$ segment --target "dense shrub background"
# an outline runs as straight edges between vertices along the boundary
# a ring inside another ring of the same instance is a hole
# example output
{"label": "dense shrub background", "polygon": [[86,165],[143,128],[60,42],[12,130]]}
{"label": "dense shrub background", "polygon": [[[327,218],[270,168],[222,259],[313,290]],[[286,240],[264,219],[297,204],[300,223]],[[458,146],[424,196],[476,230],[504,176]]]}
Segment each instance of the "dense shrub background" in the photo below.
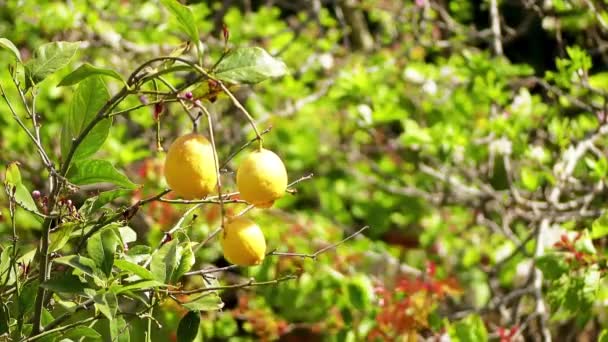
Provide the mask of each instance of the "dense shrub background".
{"label": "dense shrub background", "polygon": [[[309,254],[368,225],[363,234],[316,259],[270,258],[262,266],[217,274],[220,284],[233,284],[250,277],[263,281],[294,273],[299,278],[274,285],[221,291],[224,309],[204,313],[198,340],[255,340],[314,341],[406,340],[450,336],[454,341],[585,340],[606,339],[606,249],[608,225],[605,214],[608,140],[607,112],[608,4],[598,0],[506,1],[434,0],[398,1],[368,0],[258,1],[189,1],[199,30],[206,63],[212,64],[223,52],[222,25],[230,32],[229,46],[260,46],[287,63],[289,75],[234,91],[262,129],[272,128],[263,141],[284,159],[291,181],[314,172],[314,177],[300,184],[296,195],[283,198],[272,210],[251,212],[265,231],[270,248]],[[156,1],[0,1],[0,35],[13,41],[26,61],[43,42],[81,41],[81,48],[70,66],[50,76],[36,88],[41,138],[51,157],[61,161],[60,133],[74,89],[56,85],[81,63],[113,69],[125,77],[144,60],[168,54],[187,39],[176,20]],[[165,189],[161,166],[165,154],[157,150],[153,109],[147,106],[114,121],[109,137],[97,155],[124,171],[132,181],[143,186],[108,204],[106,208],[120,208]],[[47,171],[4,103],[0,103],[0,165],[18,161],[27,189],[45,192]],[[156,245],[187,208],[158,202],[142,207],[129,224],[142,244]],[[218,152],[223,157],[254,135],[227,98],[221,96],[208,107],[217,114]],[[168,300],[154,314],[154,341],[175,340],[177,325],[187,310]],[[167,105],[160,132],[163,147],[191,128],[179,105]],[[18,208],[16,218],[22,255],[35,248],[41,233],[40,222],[32,215]],[[202,241],[218,224],[218,206],[207,206],[187,230],[192,241]],[[197,267],[226,265],[217,242],[197,251]],[[0,246],[9,249],[11,232],[7,195],[0,193]],[[0,78],[9,98],[17,99],[7,67],[12,62],[8,51],[0,49]],[[77,208],[108,186],[84,186],[69,196]],[[145,320],[126,319],[132,341],[143,340]],[[93,327],[109,337],[107,322],[102,319]],[[110,94],[116,93],[123,84],[107,79]],[[202,280],[192,276],[183,282],[190,287],[200,286]],[[183,74],[171,76],[178,83],[194,76]],[[123,107],[139,105],[139,98],[129,98]],[[66,310],[57,302],[50,315]],[[76,320],[92,315],[85,311]],[[9,260],[1,259],[0,270]]]}

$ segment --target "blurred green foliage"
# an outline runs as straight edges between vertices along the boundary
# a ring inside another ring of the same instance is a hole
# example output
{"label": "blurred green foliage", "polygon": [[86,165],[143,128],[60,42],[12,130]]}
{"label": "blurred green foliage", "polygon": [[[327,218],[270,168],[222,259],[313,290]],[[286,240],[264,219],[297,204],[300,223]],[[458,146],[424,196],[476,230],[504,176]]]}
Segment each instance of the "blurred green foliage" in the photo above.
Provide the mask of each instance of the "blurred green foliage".
{"label": "blurred green foliage", "polygon": [[[223,54],[222,24],[229,30],[228,48],[259,46],[286,63],[289,75],[234,90],[263,130],[272,127],[263,144],[282,156],[292,181],[314,172],[314,177],[298,185],[297,194],[283,198],[269,211],[254,210],[250,214],[264,230],[270,251],[312,253],[353,233],[359,226],[370,225],[369,231],[316,258],[268,258],[261,266],[218,273],[217,284],[233,284],[250,277],[262,282],[297,273],[297,279],[272,285],[222,291],[223,310],[205,312],[196,340],[327,340],[334,341],[391,340],[448,335],[455,341],[538,339],[548,332],[557,339],[567,330],[569,339],[606,337],[606,221],[607,138],[606,7],[601,1],[563,0],[537,4],[526,1],[499,2],[501,37],[492,31],[491,1],[397,1],[361,0],[350,6],[348,1],[211,1],[189,3],[201,40],[200,49],[205,65],[210,68]],[[82,42],[69,67],[59,70],[34,87],[41,139],[52,160],[58,163],[66,156],[60,133],[70,115],[75,87],[57,85],[82,63],[113,70],[125,79],[143,61],[173,52],[189,39],[173,16],[156,1],[74,1],[67,2],[17,1],[0,2],[0,35],[14,42],[26,62],[43,43],[58,41]],[[165,154],[157,149],[154,108],[144,107],[114,119],[109,136],[94,158],[108,162],[142,187],[113,193],[105,186],[85,186],[69,196],[82,213],[104,196],[95,209],[108,214],[165,189],[161,163]],[[4,103],[0,103],[0,165],[18,161],[24,188],[48,194],[47,169]],[[147,321],[151,322],[154,341],[174,340],[186,309],[167,299],[154,314],[154,320],[121,319],[97,321],[92,332],[73,333],[94,340],[96,330],[106,340],[125,327],[132,341],[144,340]],[[224,158],[255,135],[225,95],[204,103],[216,117],[219,158]],[[156,246],[187,209],[181,206],[154,202],[142,208],[129,224],[137,234],[136,245]],[[220,222],[217,206],[205,206],[191,219],[179,244],[204,240]],[[166,149],[175,137],[191,130],[190,120],[175,103],[167,104],[160,121],[161,145]],[[31,258],[41,233],[40,219],[23,209],[16,210],[21,256]],[[10,50],[0,50],[0,81],[17,112],[25,116],[7,66],[14,64]],[[196,269],[227,266],[217,242],[195,251]],[[0,259],[1,281],[16,275],[7,269],[13,252],[9,239],[3,239]],[[8,196],[0,193],[0,235],[11,236]],[[225,191],[236,190],[231,176],[241,156],[226,165]],[[58,297],[56,305],[45,313],[49,322],[69,309]],[[111,97],[124,85],[119,80],[103,78]],[[166,75],[168,81],[178,85],[195,76],[186,73]],[[372,35],[373,47],[357,46],[355,35]],[[142,104],[142,99],[128,96],[116,111]],[[192,289],[205,285],[200,277],[189,277],[182,285]],[[34,300],[37,283],[22,288]],[[136,262],[140,251],[134,248],[125,255]],[[210,86],[204,82],[191,89],[205,93]],[[33,302],[25,302],[19,310],[30,312]],[[236,214],[243,206],[230,207],[228,214]],[[196,61],[195,47],[185,53]],[[493,49],[497,39],[505,54]],[[81,312],[73,321],[92,316]],[[57,341],[71,336],[51,335]],[[74,248],[72,240],[63,249]]]}

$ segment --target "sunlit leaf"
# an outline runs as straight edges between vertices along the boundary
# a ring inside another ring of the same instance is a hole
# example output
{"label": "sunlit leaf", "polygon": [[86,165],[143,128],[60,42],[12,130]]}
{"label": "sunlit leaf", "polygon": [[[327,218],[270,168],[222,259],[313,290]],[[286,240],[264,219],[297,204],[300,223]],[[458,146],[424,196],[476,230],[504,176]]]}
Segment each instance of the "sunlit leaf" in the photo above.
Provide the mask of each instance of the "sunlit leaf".
{"label": "sunlit leaf", "polygon": [[249,47],[245,48],[238,48],[228,53],[216,67],[213,74],[219,79],[231,83],[242,83],[251,84],[260,82],[269,78],[284,76],[287,72],[287,66],[280,60],[273,57],[263,49],[258,47]]}

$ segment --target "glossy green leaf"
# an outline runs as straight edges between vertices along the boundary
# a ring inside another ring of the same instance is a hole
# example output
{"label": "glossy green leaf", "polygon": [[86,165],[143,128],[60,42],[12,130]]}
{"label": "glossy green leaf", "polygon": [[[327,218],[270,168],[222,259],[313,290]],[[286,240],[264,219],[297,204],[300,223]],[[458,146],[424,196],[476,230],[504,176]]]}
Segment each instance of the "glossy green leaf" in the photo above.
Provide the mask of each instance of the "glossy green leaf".
{"label": "glossy green leaf", "polygon": [[215,293],[206,293],[199,296],[186,303],[182,303],[182,307],[183,306],[192,311],[215,311],[219,310],[223,308],[224,304],[219,296]]}
{"label": "glossy green leaf", "polygon": [[194,44],[197,44],[199,40],[199,34],[195,19],[190,8],[181,4],[175,0],[161,0],[162,5],[168,9],[170,13],[174,16],[177,21],[179,25],[181,30],[185,33]]}
{"label": "glossy green leaf", "polygon": [[96,309],[100,311],[108,320],[113,320],[116,314],[118,308],[118,304],[116,295],[112,292],[106,292],[104,293],[99,293],[93,297],[95,304]]}
{"label": "glossy green leaf", "polygon": [[25,209],[34,212],[38,212],[38,209],[34,200],[32,197],[30,192],[22,182],[22,180],[18,164],[19,163],[13,162],[7,166],[4,183],[6,187],[10,189],[15,188],[15,202]]}
{"label": "glossy green leaf", "polygon": [[197,337],[200,324],[200,313],[197,311],[189,311],[181,320],[178,327],[177,332],[177,342],[191,342]]}
{"label": "glossy green leaf", "polygon": [[84,294],[84,290],[88,284],[82,283],[78,277],[74,275],[69,272],[58,272],[52,275],[52,278],[43,283],[41,286],[54,292],[64,293],[71,294]]}
{"label": "glossy green leaf", "polygon": [[103,183],[111,183],[124,188],[130,189],[134,189],[137,185],[133,183],[123,174],[116,169],[109,161],[103,160],[83,160],[74,164],[68,173],[67,177],[73,184],[80,185]]}
{"label": "glossy green leaf", "polygon": [[13,252],[14,251],[12,246],[8,246],[8,247],[4,249],[0,255],[0,283],[3,284],[9,284],[7,285],[13,284],[16,278],[15,269],[12,264]]}
{"label": "glossy green leaf", "polygon": [[108,276],[111,274],[112,267],[114,263],[114,259],[119,240],[115,233],[112,229],[102,229],[101,231],[93,235],[87,242],[87,251],[89,256],[104,273]]}
{"label": "glossy green leaf", "polygon": [[142,279],[149,280],[154,280],[155,278],[153,274],[147,269],[139,265],[130,262],[125,260],[116,260],[114,264],[115,266],[124,271],[130,272],[132,274],[136,275]]}
{"label": "glossy green leaf", "polygon": [[96,266],[95,262],[91,259],[82,256],[76,255],[66,256],[57,258],[53,260],[54,262],[66,265],[74,268],[84,273],[85,274],[98,279],[98,273],[96,270]]}
{"label": "glossy green leaf", "polygon": [[180,243],[178,251],[178,262],[176,270],[174,274],[171,279],[171,282],[174,283],[178,281],[183,275],[191,269],[195,262],[195,257],[191,247],[193,245],[189,242]]}
{"label": "glossy green leaf", "polygon": [[80,339],[81,338],[88,338],[97,340],[101,339],[102,336],[95,329],[85,326],[78,326],[74,328],[69,330],[65,333],[63,337],[70,338],[76,340]]}
{"label": "glossy green leaf", "polygon": [[135,242],[137,239],[137,233],[131,228],[127,226],[121,226],[123,227],[118,227],[118,232],[123,243],[127,244],[130,243]]}
{"label": "glossy green leaf", "polygon": [[280,60],[273,57],[263,49],[258,47],[252,47],[248,48],[238,48],[228,53],[216,67],[213,74],[219,79],[226,82],[239,84],[240,83],[252,84],[260,82],[269,78],[284,76],[287,72],[287,66]]}
{"label": "glossy green leaf", "polygon": [[0,48],[4,48],[9,50],[20,63],[22,62],[21,55],[17,47],[9,40],[5,38],[0,38]]}
{"label": "glossy green leaf", "polygon": [[89,77],[94,76],[105,76],[113,78],[118,80],[124,82],[124,81],[121,75],[112,69],[100,68],[87,63],[84,63],[76,69],[62,79],[58,86],[68,86],[76,84]]}
{"label": "glossy green leaf", "polygon": [[55,252],[59,250],[64,247],[67,242],[69,241],[71,234],[77,226],[77,223],[73,222],[67,222],[58,227],[55,231],[50,234],[50,239],[49,252]]}
{"label": "glossy green leaf", "polygon": [[24,285],[21,289],[20,295],[18,299],[19,310],[20,314],[25,316],[34,310],[35,301],[38,288],[38,281],[34,281]]}
{"label": "glossy green leaf", "polygon": [[34,84],[41,82],[43,80],[49,75],[66,66],[76,53],[80,46],[80,42],[53,42],[44,44],[37,48],[34,54],[34,58],[30,59],[25,65],[25,69],[26,87],[28,88]]}
{"label": "glossy green leaf", "polygon": [[169,284],[171,281],[178,266],[179,257],[178,255],[179,245],[177,240],[173,240],[163,245],[155,254],[154,254],[150,265],[150,269],[155,279],[161,282]]}
{"label": "glossy green leaf", "polygon": [[158,281],[154,280],[141,280],[131,283],[126,284],[128,285],[124,285],[116,289],[116,293],[119,294],[124,293],[130,291],[135,291],[145,289],[149,289],[162,287],[165,285],[164,284]]}
{"label": "glossy green leaf", "polygon": [[122,316],[119,316],[114,319],[109,321],[111,341],[116,342],[130,342],[130,334],[129,327],[125,320]]}
{"label": "glossy green leaf", "polygon": [[[107,102],[110,96],[102,79],[97,76],[92,76],[82,81],[76,89],[68,111],[61,134],[61,149],[64,159],[68,154],[73,143],[88,126],[97,117],[98,113]],[[73,154],[73,160],[83,159],[89,157],[99,150],[107,138],[112,123],[111,119],[107,118],[96,123],[94,127],[88,131]]]}

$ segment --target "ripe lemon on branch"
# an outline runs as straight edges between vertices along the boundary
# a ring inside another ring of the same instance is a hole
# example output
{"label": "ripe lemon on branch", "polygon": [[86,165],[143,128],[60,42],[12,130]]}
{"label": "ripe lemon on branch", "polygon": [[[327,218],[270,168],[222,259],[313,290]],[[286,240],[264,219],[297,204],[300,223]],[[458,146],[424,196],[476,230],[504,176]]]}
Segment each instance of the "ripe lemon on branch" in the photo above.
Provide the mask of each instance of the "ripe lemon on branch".
{"label": "ripe lemon on branch", "polygon": [[265,238],[259,226],[251,220],[246,218],[238,217],[227,221],[224,227],[224,232],[222,233],[221,242],[225,259],[231,263],[242,266],[249,266],[261,264],[265,256],[266,248]]}
{"label": "ripe lemon on branch", "polygon": [[192,133],[182,136],[175,140],[171,145],[167,153],[164,169],[165,178],[169,186],[177,195],[187,199],[199,199],[205,197],[214,190],[217,184],[217,176],[215,166],[214,152],[211,144],[204,136]]}
{"label": "ripe lemon on branch", "polygon": [[272,151],[261,148],[246,156],[238,168],[236,178],[238,191],[240,192],[240,198],[258,207],[263,208],[271,207],[276,200],[283,196],[286,190],[288,181],[286,169],[280,158]]}

